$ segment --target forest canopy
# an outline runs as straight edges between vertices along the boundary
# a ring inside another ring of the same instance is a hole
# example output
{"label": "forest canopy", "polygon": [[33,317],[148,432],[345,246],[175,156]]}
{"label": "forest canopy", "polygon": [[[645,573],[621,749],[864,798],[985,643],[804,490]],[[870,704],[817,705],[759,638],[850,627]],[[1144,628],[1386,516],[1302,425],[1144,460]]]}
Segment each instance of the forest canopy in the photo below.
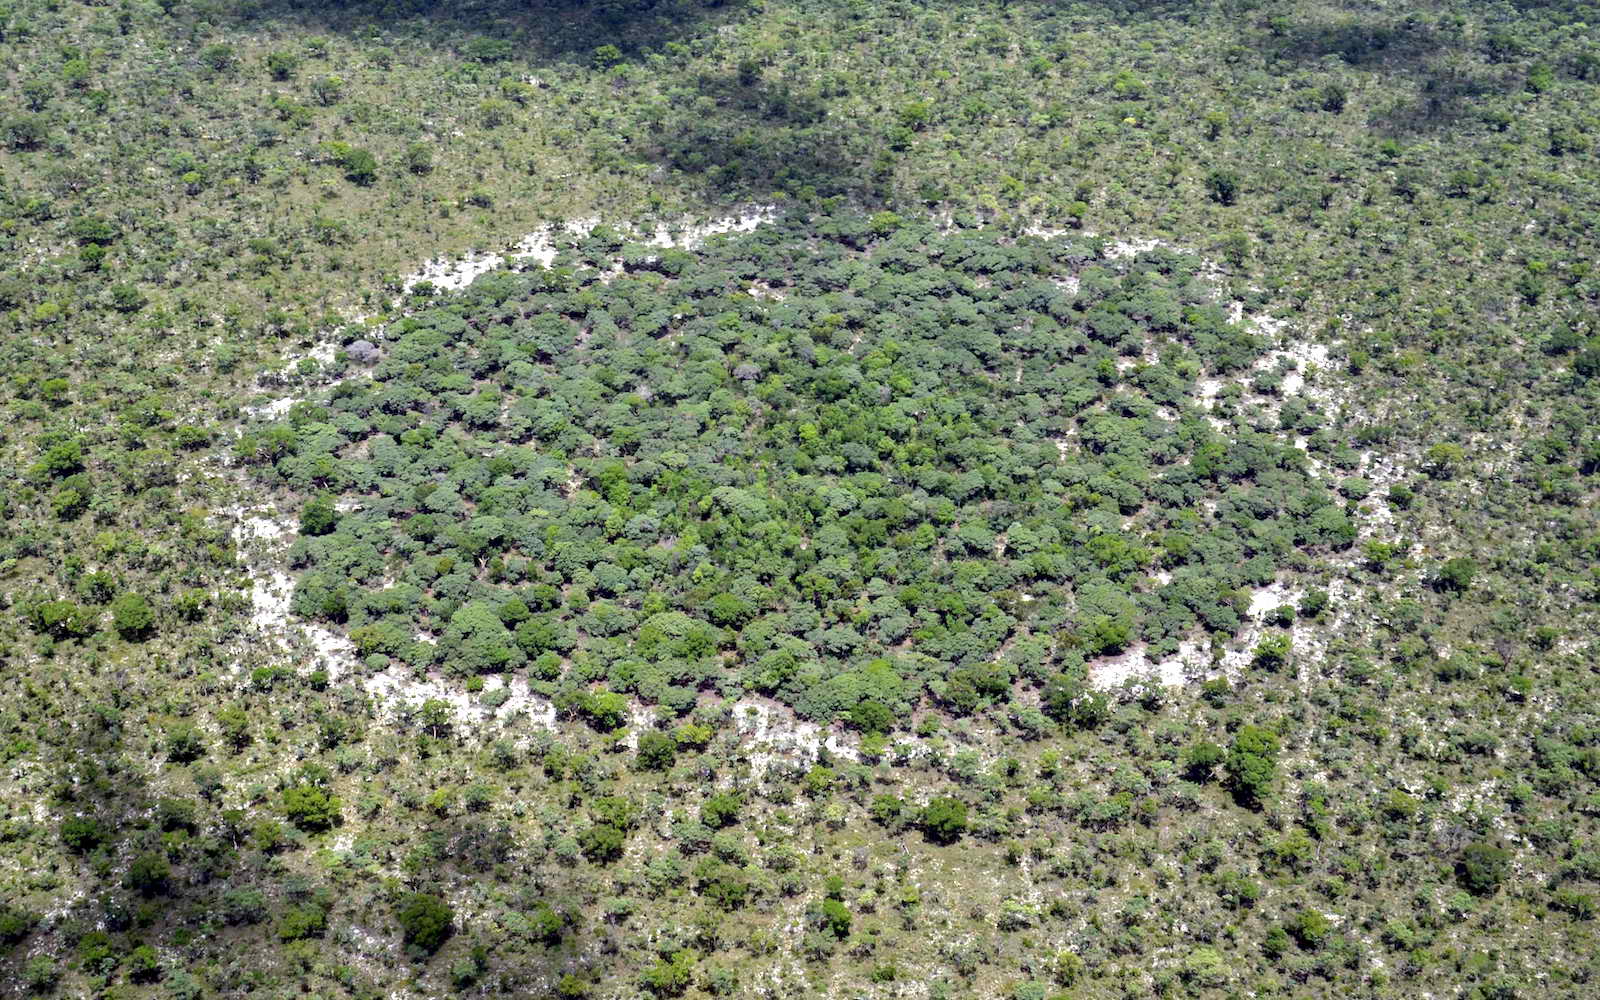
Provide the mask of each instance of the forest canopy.
{"label": "forest canopy", "polygon": [[1193,635],[1233,638],[1251,595],[1295,554],[1348,548],[1357,534],[1352,506],[1310,473],[1312,455],[1294,440],[1319,424],[1303,403],[1262,429],[1222,426],[1200,403],[1196,381],[1246,373],[1267,354],[1266,339],[1229,315],[1198,256],[1161,249],[1108,260],[1104,240],[1026,237],[842,214],[718,238],[697,254],[653,251],[603,227],[578,240],[551,264],[488,274],[459,294],[415,298],[412,315],[386,328],[379,358],[272,423],[249,430],[234,448],[265,482],[311,496],[289,561],[301,570],[292,608],[300,615],[342,626],[373,666],[439,667],[455,677],[526,672],[537,690],[577,710],[579,690],[599,685],[686,713],[703,691],[769,694],[824,723],[877,704],[901,719],[927,698],[961,715],[1008,697],[1017,680],[1039,685],[1136,646],[1164,657]]}

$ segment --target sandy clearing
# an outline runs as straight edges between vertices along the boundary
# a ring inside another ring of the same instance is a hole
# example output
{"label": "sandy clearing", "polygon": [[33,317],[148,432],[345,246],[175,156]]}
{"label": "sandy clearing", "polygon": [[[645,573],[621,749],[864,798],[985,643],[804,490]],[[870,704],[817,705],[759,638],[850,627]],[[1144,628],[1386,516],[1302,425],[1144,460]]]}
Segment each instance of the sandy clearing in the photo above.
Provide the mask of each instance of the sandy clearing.
{"label": "sandy clearing", "polygon": [[[424,281],[439,289],[451,291],[466,288],[479,277],[515,261],[532,261],[548,268],[560,251],[557,240],[585,237],[602,223],[600,217],[586,217],[548,225],[527,235],[508,251],[479,253],[456,259],[437,257],[403,280],[402,287],[407,293]],[[752,231],[760,225],[776,221],[778,215],[776,205],[756,206],[738,214],[701,222],[686,217],[673,226],[661,221],[647,236],[630,226],[618,225],[618,229],[642,240],[646,245],[662,248],[694,248],[712,235]]]}

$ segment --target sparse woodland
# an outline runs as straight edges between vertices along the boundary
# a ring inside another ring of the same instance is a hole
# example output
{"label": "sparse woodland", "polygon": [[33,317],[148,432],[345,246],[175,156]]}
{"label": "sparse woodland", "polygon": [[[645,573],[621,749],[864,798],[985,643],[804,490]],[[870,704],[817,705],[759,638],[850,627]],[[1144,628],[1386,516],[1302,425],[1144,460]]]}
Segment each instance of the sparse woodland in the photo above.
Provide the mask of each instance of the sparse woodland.
{"label": "sparse woodland", "polygon": [[[0,994],[47,997],[902,997],[935,1000],[1172,997],[1594,997],[1600,972],[1600,517],[1600,9],[1579,4],[858,2],[104,3],[10,0],[0,18],[0,761]],[[446,261],[471,253],[486,272],[468,285]],[[538,232],[549,253],[511,252]]]}

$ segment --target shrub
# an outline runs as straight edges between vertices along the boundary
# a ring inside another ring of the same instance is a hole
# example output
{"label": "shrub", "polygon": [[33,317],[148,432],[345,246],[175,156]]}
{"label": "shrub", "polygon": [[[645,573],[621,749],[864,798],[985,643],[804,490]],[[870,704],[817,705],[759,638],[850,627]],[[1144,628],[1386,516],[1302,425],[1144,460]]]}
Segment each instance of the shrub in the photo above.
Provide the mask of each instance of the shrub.
{"label": "shrub", "polygon": [[41,954],[30,959],[22,969],[22,981],[31,991],[43,993],[52,992],[60,978],[60,968],[50,956]]}
{"label": "shrub", "polygon": [[246,925],[258,923],[265,918],[267,907],[265,896],[259,890],[249,889],[239,889],[225,893],[222,900],[222,919],[229,925]]}
{"label": "shrub", "polygon": [[527,916],[530,936],[536,940],[552,945],[560,942],[565,929],[565,919],[546,903],[539,903]]}
{"label": "shrub", "polygon": [[1584,920],[1593,919],[1600,908],[1594,895],[1583,893],[1573,889],[1564,887],[1556,890],[1552,899],[1551,907],[1572,915],[1575,919]]}

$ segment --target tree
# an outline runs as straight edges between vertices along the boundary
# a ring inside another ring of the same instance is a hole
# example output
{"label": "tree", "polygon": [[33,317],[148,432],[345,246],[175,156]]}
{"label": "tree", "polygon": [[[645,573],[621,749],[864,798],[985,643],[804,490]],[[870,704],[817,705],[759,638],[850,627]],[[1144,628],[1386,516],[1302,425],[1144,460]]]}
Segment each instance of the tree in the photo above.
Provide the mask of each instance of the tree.
{"label": "tree", "polygon": [[1508,851],[1485,841],[1479,841],[1468,845],[1463,849],[1457,863],[1457,874],[1463,886],[1475,895],[1484,896],[1493,895],[1501,886],[1509,873],[1511,856]]}
{"label": "tree", "polygon": [[895,830],[900,829],[906,809],[906,804],[900,797],[890,794],[880,794],[874,798],[870,810],[873,817],[880,825]]}
{"label": "tree", "polygon": [[1228,963],[1215,948],[1208,946],[1200,946],[1191,951],[1185,959],[1180,974],[1185,980],[1203,988],[1218,988],[1226,983],[1228,976]]}
{"label": "tree", "polygon": [[199,54],[201,62],[214,73],[222,73],[231,69],[235,62],[235,54],[232,46],[222,43],[216,43],[204,47]]}
{"label": "tree", "polygon": [[378,161],[370,151],[360,148],[351,148],[340,159],[347,179],[361,186],[369,186],[377,180]]}
{"label": "tree", "polygon": [[851,711],[851,723],[861,731],[868,734],[887,733],[894,728],[894,715],[891,709],[880,702],[868,699],[858,703]]}
{"label": "tree", "polygon": [[968,821],[968,811],[965,803],[953,797],[943,796],[932,799],[922,811],[921,826],[927,836],[938,843],[947,844],[953,843],[965,833]]}
{"label": "tree", "polygon": [[27,151],[36,149],[42,145],[47,135],[47,128],[43,118],[34,114],[24,114],[8,117],[0,129],[7,146],[14,151]]}
{"label": "tree", "polygon": [[1318,910],[1311,908],[1301,909],[1284,928],[1302,949],[1314,951],[1322,947],[1331,935],[1333,928],[1331,921]]}
{"label": "tree", "polygon": [[302,784],[286,788],[282,795],[283,806],[288,819],[299,829],[309,832],[318,832],[328,830],[340,821],[342,806],[341,800],[316,785]]}
{"label": "tree", "polygon": [[1204,782],[1212,779],[1215,769],[1225,761],[1227,755],[1223,748],[1209,741],[1201,741],[1189,746],[1184,755],[1185,774],[1193,781]]}
{"label": "tree", "polygon": [[119,596],[111,603],[112,624],[117,633],[125,639],[136,640],[147,638],[154,628],[155,615],[145,598],[140,594],[129,592]]}
{"label": "tree", "polygon": [[690,949],[683,949],[659,961],[641,975],[640,983],[643,988],[657,997],[675,997],[685,992],[691,983],[696,956]]}
{"label": "tree", "polygon": [[599,732],[611,732],[622,728],[626,725],[628,717],[628,700],[620,694],[603,689],[593,691],[586,691],[581,694],[577,702],[578,712]]}
{"label": "tree", "polygon": [[286,51],[279,50],[268,53],[265,60],[265,64],[272,79],[278,81],[286,81],[292,77],[299,64],[298,56]]}
{"label": "tree", "polygon": [[309,903],[291,907],[283,915],[279,922],[277,930],[279,939],[283,941],[292,941],[322,937],[326,930],[327,922],[327,909],[314,901]]}
{"label": "tree", "polygon": [[595,823],[580,833],[577,838],[581,852],[593,863],[604,864],[617,860],[622,856],[626,840],[626,832],[611,823]]}
{"label": "tree", "polygon": [[9,904],[0,904],[0,954],[14,946],[29,934],[38,920],[34,914],[16,908]]}
{"label": "tree", "polygon": [[1456,557],[1448,560],[1439,567],[1434,579],[1434,586],[1438,591],[1462,594],[1471,588],[1477,569],[1476,561],[1465,557]]}
{"label": "tree", "polygon": [[148,983],[158,981],[162,972],[158,954],[154,948],[147,944],[141,944],[131,950],[123,962],[123,968],[131,981],[139,983]]}
{"label": "tree", "polygon": [[300,521],[300,532],[305,535],[318,536],[330,534],[338,523],[338,514],[333,496],[322,494],[309,501],[303,509]]}
{"label": "tree", "polygon": [[434,895],[418,892],[404,896],[397,909],[396,916],[401,928],[404,942],[408,947],[426,955],[434,954],[453,931],[454,911],[445,901]]}
{"label": "tree", "polygon": [[433,154],[431,149],[428,145],[421,143],[415,143],[407,147],[404,156],[404,162],[407,170],[414,175],[422,175],[430,173],[433,168]]}
{"label": "tree", "polygon": [[852,923],[852,916],[849,911],[841,901],[831,898],[827,898],[822,901],[820,908],[821,922],[824,928],[838,938],[843,939],[849,936]]}
{"label": "tree", "polygon": [[92,818],[84,817],[72,817],[64,820],[59,831],[63,843],[72,853],[85,854],[100,846],[107,838],[107,833],[102,824]]}
{"label": "tree", "polygon": [[191,763],[205,754],[205,744],[201,733],[198,728],[190,724],[179,724],[168,730],[167,739],[167,751],[169,759],[177,763]]}
{"label": "tree", "polygon": [[138,855],[131,864],[126,877],[127,886],[145,897],[164,895],[169,891],[172,872],[171,867],[164,855],[151,852]]}
{"label": "tree", "polygon": [[56,92],[54,83],[47,79],[38,78],[22,83],[20,90],[29,110],[35,112],[43,111],[54,97]]}
{"label": "tree", "polygon": [[525,655],[517,645],[512,634],[506,627],[493,604],[487,601],[475,600],[462,605],[451,617],[438,642],[439,656],[444,659],[452,672],[467,676],[498,672],[519,666],[525,661]]}
{"label": "tree", "polygon": [[1228,206],[1235,204],[1239,189],[1239,180],[1237,174],[1231,171],[1223,169],[1214,169],[1207,175],[1206,184],[1207,190],[1212,200],[1221,205]]}
{"label": "tree", "polygon": [[742,797],[734,791],[713,795],[704,802],[700,811],[701,822],[713,830],[724,828],[739,821],[739,814],[744,805]]}
{"label": "tree", "polygon": [[1448,480],[1457,473],[1461,464],[1465,459],[1465,452],[1461,446],[1451,442],[1439,442],[1429,447],[1423,457],[1423,467],[1430,477],[1441,480]]}
{"label": "tree", "polygon": [[1236,733],[1226,760],[1226,770],[1235,793],[1241,802],[1258,809],[1269,792],[1276,775],[1276,761],[1281,743],[1272,731],[1256,725],[1245,725]]}
{"label": "tree", "polygon": [[1288,663],[1291,649],[1291,638],[1286,634],[1279,633],[1265,638],[1255,647],[1252,657],[1252,667],[1276,673]]}
{"label": "tree", "polygon": [[636,756],[636,767],[642,771],[669,771],[675,762],[677,743],[671,735],[657,731],[650,731],[642,734],[639,738]]}
{"label": "tree", "polygon": [[224,740],[235,752],[248,745],[253,739],[250,728],[250,715],[240,706],[226,706],[216,712],[215,718]]}
{"label": "tree", "polygon": [[115,242],[120,236],[120,230],[116,224],[103,216],[95,215],[85,215],[73,220],[68,231],[80,245],[106,246]]}
{"label": "tree", "polygon": [[1070,724],[1082,729],[1092,729],[1103,723],[1109,715],[1109,705],[1103,693],[1095,690],[1089,685],[1083,671],[1057,673],[1046,685],[1041,696],[1042,709],[1045,715],[1059,722]]}

